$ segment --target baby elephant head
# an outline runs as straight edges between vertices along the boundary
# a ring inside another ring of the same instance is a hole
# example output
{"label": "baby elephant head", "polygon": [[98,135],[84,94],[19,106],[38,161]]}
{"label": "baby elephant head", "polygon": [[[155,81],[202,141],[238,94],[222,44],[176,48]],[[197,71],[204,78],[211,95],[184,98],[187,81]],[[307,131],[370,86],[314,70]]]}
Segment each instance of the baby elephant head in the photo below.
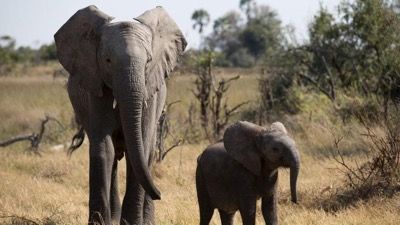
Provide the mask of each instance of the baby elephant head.
{"label": "baby elephant head", "polygon": [[244,121],[239,121],[232,125],[225,131],[223,140],[225,148],[230,155],[247,169],[257,176],[262,176],[264,171],[271,171],[281,167],[290,168],[290,183],[292,202],[297,203],[297,197],[296,190],[297,178],[299,173],[300,163],[299,153],[296,147],[293,139],[289,137],[285,127],[282,123],[278,122],[273,123],[269,129]]}

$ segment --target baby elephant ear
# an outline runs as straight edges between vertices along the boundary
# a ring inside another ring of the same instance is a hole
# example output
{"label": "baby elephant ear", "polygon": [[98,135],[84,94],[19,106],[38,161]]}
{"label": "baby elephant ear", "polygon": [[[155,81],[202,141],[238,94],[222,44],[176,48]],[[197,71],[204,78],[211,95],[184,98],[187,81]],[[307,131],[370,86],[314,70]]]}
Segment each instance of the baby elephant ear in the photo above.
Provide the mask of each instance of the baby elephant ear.
{"label": "baby elephant ear", "polygon": [[284,125],[282,125],[284,124],[278,121],[275,122],[270,125],[269,131],[272,132],[280,132],[287,135],[288,133]]}
{"label": "baby elephant ear", "polygon": [[258,138],[265,130],[264,128],[249,122],[243,121],[239,121],[227,128],[225,132],[223,137],[224,145],[227,151],[234,159],[240,163],[247,169],[257,176],[261,175],[261,163],[260,154],[257,149],[257,144],[256,142]]}
{"label": "baby elephant ear", "polygon": [[95,6],[91,5],[78,11],[58,30],[54,36],[58,57],[60,62],[67,71],[78,79],[80,84],[87,90],[97,95],[101,95],[102,82],[100,78],[97,74],[98,73],[97,56],[96,58],[98,44],[100,37],[99,31],[102,26],[110,22],[114,18],[102,12]]}

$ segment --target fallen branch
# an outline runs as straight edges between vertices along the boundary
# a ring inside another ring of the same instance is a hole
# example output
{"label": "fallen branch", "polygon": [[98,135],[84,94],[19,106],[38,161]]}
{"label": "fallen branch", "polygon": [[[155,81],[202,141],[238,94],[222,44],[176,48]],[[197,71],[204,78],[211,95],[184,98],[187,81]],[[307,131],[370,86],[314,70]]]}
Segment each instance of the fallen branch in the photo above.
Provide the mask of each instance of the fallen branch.
{"label": "fallen branch", "polygon": [[46,125],[49,121],[53,121],[57,123],[62,129],[64,129],[63,125],[56,119],[52,117],[46,115],[44,119],[41,122],[41,124],[40,129],[38,133],[33,133],[29,135],[19,135],[11,138],[7,140],[3,141],[0,142],[0,147],[6,147],[15,143],[23,141],[29,141],[31,145],[30,148],[32,150],[37,154],[41,154],[37,151],[39,150],[39,146],[43,138],[44,133],[46,129]]}
{"label": "fallen branch", "polygon": [[0,142],[0,147],[5,147],[9,145],[13,144],[17,142],[24,141],[31,141],[29,142],[34,143],[37,138],[36,134],[34,132],[33,134],[27,135],[17,136],[13,137],[8,140],[7,140]]}

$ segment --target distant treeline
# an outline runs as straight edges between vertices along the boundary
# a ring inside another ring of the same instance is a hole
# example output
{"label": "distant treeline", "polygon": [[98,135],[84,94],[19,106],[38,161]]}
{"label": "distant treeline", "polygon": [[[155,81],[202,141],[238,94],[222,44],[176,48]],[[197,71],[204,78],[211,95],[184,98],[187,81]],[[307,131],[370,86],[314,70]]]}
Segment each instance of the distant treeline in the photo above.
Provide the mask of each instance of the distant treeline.
{"label": "distant treeline", "polygon": [[45,44],[41,45],[38,49],[34,49],[28,46],[24,46],[16,47],[16,41],[13,37],[6,35],[0,37],[0,74],[8,73],[14,68],[17,63],[28,63],[37,64],[39,63],[57,59],[56,50],[54,42],[51,44]]}
{"label": "distant treeline", "polygon": [[13,37],[6,35],[0,37],[0,63],[21,62],[35,62],[51,60],[56,60],[57,58],[56,54],[56,50],[54,42],[50,44],[45,44],[41,45],[38,49],[34,49],[28,46],[23,46],[16,48],[16,41]]}

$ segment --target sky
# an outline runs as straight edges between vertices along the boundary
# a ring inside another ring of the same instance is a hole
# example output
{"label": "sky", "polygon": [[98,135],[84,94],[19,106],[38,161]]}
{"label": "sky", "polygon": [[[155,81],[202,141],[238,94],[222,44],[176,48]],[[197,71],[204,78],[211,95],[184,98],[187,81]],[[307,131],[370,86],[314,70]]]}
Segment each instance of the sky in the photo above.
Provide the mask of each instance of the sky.
{"label": "sky", "polygon": [[[0,36],[9,35],[16,39],[18,46],[30,46],[36,48],[43,44],[50,43],[53,41],[53,35],[76,11],[89,5],[96,5],[99,9],[107,14],[116,18],[114,21],[118,21],[129,20],[140,15],[145,11],[160,5],[163,6],[179,26],[187,39],[190,47],[195,47],[199,46],[199,34],[192,27],[191,15],[195,9],[204,9],[208,11],[212,21],[221,16],[230,10],[239,10],[239,0],[144,0],[140,1],[134,0],[47,0],[0,0],[1,4],[0,13]],[[307,26],[312,20],[313,16],[318,10],[321,4],[333,12],[341,0],[255,0],[259,4],[264,4],[268,5],[277,12],[284,25],[291,24],[295,29],[297,38],[301,41],[307,39]],[[206,34],[211,31],[212,22],[205,31]]]}

